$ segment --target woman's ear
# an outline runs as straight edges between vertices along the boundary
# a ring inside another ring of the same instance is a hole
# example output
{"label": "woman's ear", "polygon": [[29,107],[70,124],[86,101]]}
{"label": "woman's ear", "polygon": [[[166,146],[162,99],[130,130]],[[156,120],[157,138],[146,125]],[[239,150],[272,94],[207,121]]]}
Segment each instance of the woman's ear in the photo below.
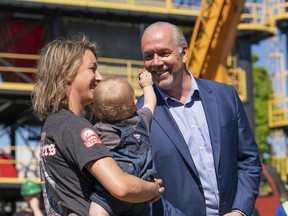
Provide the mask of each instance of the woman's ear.
{"label": "woman's ear", "polygon": [[70,78],[66,78],[66,83],[67,85],[71,85],[72,81]]}

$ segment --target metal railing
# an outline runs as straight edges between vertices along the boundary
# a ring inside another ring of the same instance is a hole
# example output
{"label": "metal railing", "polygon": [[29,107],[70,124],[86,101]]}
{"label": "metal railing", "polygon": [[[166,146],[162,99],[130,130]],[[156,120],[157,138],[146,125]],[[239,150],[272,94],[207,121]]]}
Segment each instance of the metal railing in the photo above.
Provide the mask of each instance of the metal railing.
{"label": "metal railing", "polygon": [[[171,14],[194,16],[198,16],[201,0],[194,0],[192,4],[181,4],[181,1],[167,0],[75,0],[71,1],[59,0],[19,0],[22,2],[37,3],[46,4],[46,6],[50,4],[56,5],[77,6],[86,8],[88,10],[92,8],[98,8],[119,10],[134,11],[144,12],[148,13]],[[11,0],[12,2],[17,0]]]}
{"label": "metal railing", "polygon": [[230,84],[234,86],[237,91],[238,94],[242,102],[247,100],[247,90],[246,77],[246,73],[242,68],[236,67],[237,68],[232,68],[228,69],[230,80]]}
{"label": "metal railing", "polygon": [[[39,146],[28,146],[22,145],[24,146],[2,146],[0,150],[1,150],[0,159],[0,183],[22,183],[26,178],[33,179],[40,179],[39,168],[39,153],[40,149]],[[12,151],[16,152],[15,159],[9,156],[9,160],[7,157],[2,157],[4,153],[10,156]],[[12,170],[17,173],[17,177],[7,175],[13,172],[10,171]],[[6,173],[8,169],[10,172]]]}
{"label": "metal railing", "polygon": [[100,56],[99,61],[99,67],[98,71],[105,77],[106,76],[116,76],[121,77],[127,79],[132,86],[135,92],[136,96],[140,96],[142,94],[142,90],[139,86],[138,81],[138,69],[143,68],[143,61],[131,60],[116,59],[108,58],[101,58]]}
{"label": "metal railing", "polygon": [[[141,95],[142,91],[139,86],[137,81],[138,73],[138,69],[143,67],[143,61],[131,60],[116,59],[108,58],[102,58],[100,57],[98,61],[99,66],[98,71],[104,76],[119,76],[127,79],[133,87],[135,91],[137,96]],[[34,88],[34,83],[12,82],[0,82],[0,90],[11,90],[30,91]],[[37,69],[33,67],[27,68],[12,66],[0,66],[0,73],[15,73],[16,76],[18,72],[24,73],[35,73]],[[37,55],[24,54],[10,53],[0,53],[0,58],[22,59],[23,60],[36,60],[40,57]]]}
{"label": "metal railing", "polygon": [[281,179],[284,181],[282,182],[286,182],[287,178],[288,170],[288,158],[286,157],[272,157],[271,161],[271,165],[275,167],[278,173],[280,173]]}
{"label": "metal railing", "polygon": [[268,32],[272,34],[276,33],[275,32],[275,17],[273,12],[275,12],[273,10],[275,6],[271,7],[270,8],[268,4],[265,0],[261,3],[251,2],[246,1],[244,8],[244,10],[241,16],[241,21],[238,26],[238,30],[252,30],[262,32]]}
{"label": "metal railing", "polygon": [[269,124],[270,128],[277,128],[286,126],[287,128],[288,124],[288,98],[286,97],[279,97],[275,96],[270,99],[268,104],[269,116]]}
{"label": "metal railing", "polygon": [[[0,82],[0,90],[9,90],[30,91],[33,89],[34,85],[33,83],[19,82],[7,82],[3,81],[5,82]],[[0,65],[0,72],[3,73],[14,73],[16,77],[18,73],[24,75],[27,73],[35,73],[36,69],[37,68],[31,67],[23,67]],[[32,60],[36,61],[39,57],[38,55],[25,54],[9,53],[0,53],[0,58],[9,59],[18,59],[30,61]]]}

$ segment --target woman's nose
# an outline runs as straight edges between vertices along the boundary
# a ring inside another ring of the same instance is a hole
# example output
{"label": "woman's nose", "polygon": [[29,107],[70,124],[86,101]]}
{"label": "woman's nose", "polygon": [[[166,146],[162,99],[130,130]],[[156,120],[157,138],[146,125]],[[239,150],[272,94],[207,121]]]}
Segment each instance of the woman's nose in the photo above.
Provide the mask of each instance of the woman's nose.
{"label": "woman's nose", "polygon": [[96,70],[95,76],[95,80],[98,82],[100,82],[103,78],[101,74],[97,71]]}

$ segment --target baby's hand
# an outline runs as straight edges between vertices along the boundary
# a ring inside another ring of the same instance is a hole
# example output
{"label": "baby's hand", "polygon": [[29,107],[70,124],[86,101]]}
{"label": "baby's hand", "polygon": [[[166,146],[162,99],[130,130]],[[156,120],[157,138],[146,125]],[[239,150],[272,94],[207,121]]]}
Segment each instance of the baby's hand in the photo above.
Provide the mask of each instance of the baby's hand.
{"label": "baby's hand", "polygon": [[138,82],[140,86],[142,89],[147,86],[152,86],[153,84],[152,76],[151,73],[144,69],[139,69],[138,72],[139,76],[138,77]]}

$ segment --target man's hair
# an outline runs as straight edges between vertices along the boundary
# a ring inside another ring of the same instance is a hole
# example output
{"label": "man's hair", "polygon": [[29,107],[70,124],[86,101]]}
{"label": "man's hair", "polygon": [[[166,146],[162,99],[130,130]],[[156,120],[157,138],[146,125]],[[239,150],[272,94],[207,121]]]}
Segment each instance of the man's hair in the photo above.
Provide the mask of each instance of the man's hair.
{"label": "man's hair", "polygon": [[134,115],[136,111],[135,99],[136,99],[134,90],[128,81],[122,78],[116,77],[107,77],[102,80],[95,88],[94,92],[93,109],[96,119],[103,122],[108,122],[112,123],[118,121],[126,119]]}
{"label": "man's hair", "polygon": [[82,63],[84,54],[86,50],[91,50],[97,59],[96,43],[89,41],[83,34],[82,36],[69,39],[61,38],[55,40],[46,45],[40,52],[40,58],[38,62],[35,79],[36,83],[32,95],[32,104],[34,111],[39,112],[41,120],[45,119],[49,114],[54,113],[62,109],[69,109],[69,103],[68,98],[66,95],[65,87],[67,83],[73,81],[79,68]]}
{"label": "man's hair", "polygon": [[166,27],[170,28],[173,32],[174,33],[174,37],[175,41],[179,48],[179,52],[182,52],[182,48],[185,46],[188,47],[187,41],[183,33],[180,29],[180,28],[175,25],[168,22],[162,22],[161,21],[153,23],[146,28],[143,33],[143,35],[148,31],[152,29],[158,29],[162,27]]}

